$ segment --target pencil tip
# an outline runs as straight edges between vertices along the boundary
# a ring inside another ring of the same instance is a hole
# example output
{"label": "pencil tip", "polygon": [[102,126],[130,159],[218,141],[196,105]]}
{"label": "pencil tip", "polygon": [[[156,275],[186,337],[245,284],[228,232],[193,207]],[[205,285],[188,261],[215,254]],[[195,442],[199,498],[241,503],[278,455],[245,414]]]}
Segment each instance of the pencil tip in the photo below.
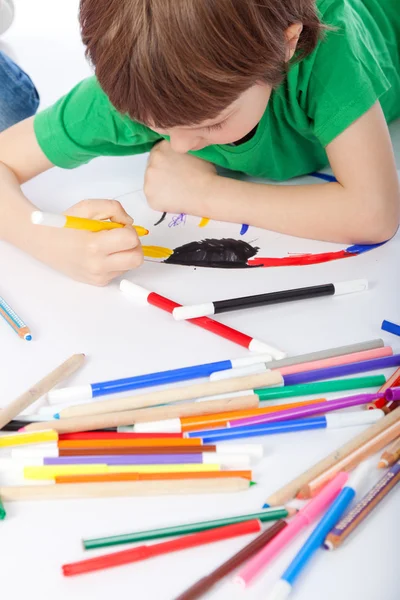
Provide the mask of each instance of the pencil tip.
{"label": "pencil tip", "polygon": [[18,432],[24,432],[26,428],[25,427],[21,427],[23,428],[18,429]]}
{"label": "pencil tip", "polygon": [[59,413],[55,413],[53,416],[54,419],[60,419],[60,415]]}
{"label": "pencil tip", "polygon": [[257,482],[253,481],[250,481],[249,486],[249,487],[253,487],[251,486],[257,485]]}
{"label": "pencil tip", "polygon": [[387,461],[383,460],[380,460],[377,466],[378,470],[379,469],[387,467],[388,465]]}
{"label": "pencil tip", "polygon": [[32,339],[32,335],[29,334],[25,336],[25,340],[27,341],[31,341]]}
{"label": "pencil tip", "polygon": [[269,507],[271,506],[267,503],[265,503],[262,508],[263,509],[271,508]]}

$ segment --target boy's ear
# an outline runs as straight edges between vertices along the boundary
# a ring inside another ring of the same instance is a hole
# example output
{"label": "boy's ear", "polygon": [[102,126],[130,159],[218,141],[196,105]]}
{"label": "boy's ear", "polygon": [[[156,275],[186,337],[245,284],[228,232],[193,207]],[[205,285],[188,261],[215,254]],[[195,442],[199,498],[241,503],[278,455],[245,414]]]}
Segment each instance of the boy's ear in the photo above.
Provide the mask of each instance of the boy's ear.
{"label": "boy's ear", "polygon": [[303,28],[303,23],[296,23],[289,26],[285,33],[285,36],[287,44],[286,58],[286,62],[289,62],[295,53],[299,38],[302,32]]}

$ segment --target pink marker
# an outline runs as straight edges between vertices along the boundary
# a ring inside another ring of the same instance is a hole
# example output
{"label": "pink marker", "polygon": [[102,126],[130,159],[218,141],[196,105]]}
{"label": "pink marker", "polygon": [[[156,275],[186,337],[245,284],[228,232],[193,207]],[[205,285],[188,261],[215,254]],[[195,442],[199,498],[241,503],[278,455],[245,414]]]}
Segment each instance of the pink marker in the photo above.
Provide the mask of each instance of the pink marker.
{"label": "pink marker", "polygon": [[234,582],[244,587],[249,586],[252,582],[268,565],[271,560],[299,533],[323,512],[329,506],[339,493],[349,478],[348,472],[339,472],[336,477],[325,486],[320,493],[298,512],[296,516],[290,521],[286,528],[281,531],[268,545],[254,556],[238,573],[234,578]]}

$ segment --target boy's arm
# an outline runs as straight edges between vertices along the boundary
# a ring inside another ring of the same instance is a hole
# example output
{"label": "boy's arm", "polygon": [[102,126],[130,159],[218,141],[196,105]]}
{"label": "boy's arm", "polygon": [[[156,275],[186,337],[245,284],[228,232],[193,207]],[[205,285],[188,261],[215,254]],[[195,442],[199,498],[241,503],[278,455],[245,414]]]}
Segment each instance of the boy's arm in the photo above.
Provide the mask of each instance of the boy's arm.
{"label": "boy's arm", "polygon": [[[30,254],[43,262],[75,279],[102,286],[126,271],[139,266],[143,259],[139,242],[135,230],[131,227],[93,234],[89,232],[35,226],[31,223],[30,216],[35,207],[23,193],[19,185],[53,167],[41,149],[36,139],[32,117],[14,126],[0,134],[0,241],[6,241]],[[129,225],[133,222],[119,203],[112,200],[93,200],[80,203],[68,211],[69,214],[88,218],[109,219]]]}
{"label": "boy's arm", "polygon": [[[174,168],[175,159],[157,169],[160,164],[161,154],[157,147],[150,162],[145,191],[152,206],[157,209],[176,213],[182,212],[224,221],[247,224],[295,236],[344,243],[376,243],[388,240],[396,231],[399,223],[400,203],[399,185],[389,132],[380,106],[377,102],[372,108],[337,137],[327,148],[329,160],[338,182],[319,185],[268,185],[234,180],[217,176],[211,168],[192,162],[200,160],[194,157],[176,157],[176,165],[180,164],[180,175]],[[193,178],[192,194],[188,194],[189,183],[187,177]],[[162,183],[156,171],[165,173]],[[182,158],[187,160],[186,166],[181,162]]]}

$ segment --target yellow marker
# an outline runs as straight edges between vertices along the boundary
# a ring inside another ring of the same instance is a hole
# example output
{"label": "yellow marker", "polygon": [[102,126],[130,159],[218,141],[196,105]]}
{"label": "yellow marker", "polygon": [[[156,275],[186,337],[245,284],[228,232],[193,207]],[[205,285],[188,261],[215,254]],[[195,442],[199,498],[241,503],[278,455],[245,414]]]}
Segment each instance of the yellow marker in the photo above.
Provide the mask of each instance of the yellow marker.
{"label": "yellow marker", "polygon": [[[32,223],[35,224],[59,228],[69,228],[96,232],[126,227],[125,225],[109,221],[103,221],[63,215],[49,213],[38,211],[34,211],[31,216]],[[142,226],[132,225],[139,237],[147,235],[150,232]]]}
{"label": "yellow marker", "polygon": [[82,475],[116,473],[173,473],[196,472],[213,472],[222,470],[220,465],[197,464],[171,465],[140,465],[118,466],[109,466],[105,464],[79,465],[70,464],[66,465],[27,467],[24,468],[24,475],[25,479],[45,480],[53,479],[58,476],[79,474]]}
{"label": "yellow marker", "polygon": [[44,430],[46,431],[19,433],[11,435],[5,435],[0,437],[0,448],[5,447],[10,447],[14,446],[40,443],[44,443],[58,440],[58,433],[53,430]]}

